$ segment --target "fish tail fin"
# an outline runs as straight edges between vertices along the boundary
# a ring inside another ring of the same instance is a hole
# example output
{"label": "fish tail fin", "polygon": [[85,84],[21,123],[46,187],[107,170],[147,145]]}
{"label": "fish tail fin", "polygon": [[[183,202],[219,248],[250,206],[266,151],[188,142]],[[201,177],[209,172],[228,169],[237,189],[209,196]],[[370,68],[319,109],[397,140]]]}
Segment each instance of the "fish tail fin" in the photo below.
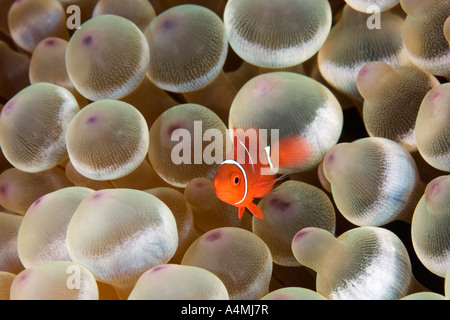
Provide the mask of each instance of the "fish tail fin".
{"label": "fish tail fin", "polygon": [[306,161],[310,157],[311,153],[310,147],[304,138],[298,135],[292,134],[282,138],[271,146],[271,156],[274,167],[295,167],[300,165]]}
{"label": "fish tail fin", "polygon": [[256,203],[251,202],[246,205],[246,206],[249,211],[255,216],[260,219],[263,219],[264,217],[262,210],[255,204]]}

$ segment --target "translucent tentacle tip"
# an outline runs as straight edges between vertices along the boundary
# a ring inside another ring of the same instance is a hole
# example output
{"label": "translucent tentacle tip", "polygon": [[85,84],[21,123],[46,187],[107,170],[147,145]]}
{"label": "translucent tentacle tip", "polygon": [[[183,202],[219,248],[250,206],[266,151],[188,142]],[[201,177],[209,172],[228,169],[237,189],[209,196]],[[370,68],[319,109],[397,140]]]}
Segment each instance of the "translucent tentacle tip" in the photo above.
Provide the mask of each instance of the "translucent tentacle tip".
{"label": "translucent tentacle tip", "polygon": [[327,300],[323,296],[314,291],[310,289],[298,287],[285,287],[271,292],[262,298],[261,300]]}
{"label": "translucent tentacle tip", "polygon": [[316,283],[317,292],[328,299],[344,300],[351,299],[398,299],[406,295],[410,287],[412,279],[411,265],[408,253],[401,240],[392,232],[386,229],[377,227],[359,227],[348,230],[337,238],[325,230],[317,228],[309,228],[299,231],[292,241],[292,250],[301,263],[315,270],[318,275]]}
{"label": "translucent tentacle tip", "polygon": [[346,160],[345,162],[340,159],[344,158],[345,160],[345,156],[351,148],[349,143],[340,143],[329,150],[326,154],[323,161],[323,171],[326,178],[330,181],[335,179],[332,177],[338,176],[344,172],[348,169]]}
{"label": "translucent tentacle tip", "polygon": [[286,181],[274,189],[266,196],[262,198],[258,205],[264,214],[264,220],[253,219],[253,232],[257,235],[268,245],[275,263],[285,266],[299,266],[298,262],[292,254],[291,247],[292,239],[298,230],[307,227],[319,227],[334,233],[335,229],[335,214],[333,206],[327,195],[320,189],[308,184],[298,181]]}
{"label": "translucent tentacle tip", "polygon": [[228,300],[229,296],[226,288],[222,281],[213,273],[205,269],[192,266],[169,264],[165,264],[153,268],[145,272],[139,279],[129,297],[128,300],[158,300],[162,299],[179,300],[214,300],[219,299],[224,300]]}
{"label": "translucent tentacle tip", "polygon": [[116,15],[108,15],[95,16],[83,24],[73,35],[69,41],[66,52],[66,61],[67,71],[71,81],[79,93],[89,100],[94,101],[105,99],[121,99],[137,88],[144,78],[150,58],[148,44],[142,31],[133,23],[129,20]]}
{"label": "translucent tentacle tip", "polygon": [[425,96],[433,87],[437,87],[440,83],[435,77],[414,66],[399,67],[395,68],[384,62],[370,62],[362,67],[358,75],[357,82],[357,86],[360,93],[364,99],[363,110],[363,121],[369,135],[387,138],[399,143],[410,152],[417,151],[417,146],[415,134],[415,124],[420,106]]}
{"label": "translucent tentacle tip", "polygon": [[450,13],[450,2],[445,0],[430,0],[426,1],[414,0],[400,0],[403,9],[407,14],[402,32],[403,32],[403,43],[411,62],[418,66],[422,69],[433,74],[448,77],[450,76],[450,49],[448,41],[448,35],[445,34],[445,25]]}
{"label": "translucent tentacle tip", "polygon": [[416,136],[418,149],[423,158],[432,166],[443,171],[450,171],[450,146],[448,142],[450,138],[450,87],[450,83],[445,83],[429,91],[423,100],[416,120]]}
{"label": "translucent tentacle tip", "polygon": [[156,17],[145,31],[150,50],[150,61],[148,73],[155,85],[162,89],[169,91],[183,93],[194,91],[202,88],[213,81],[220,73],[224,65],[228,51],[228,43],[223,22],[213,11],[201,6],[189,4],[184,4],[170,8]]}
{"label": "translucent tentacle tip", "polygon": [[449,234],[450,226],[450,176],[441,176],[433,180],[427,185],[424,195],[418,203],[414,212],[411,229],[412,231],[412,240],[415,252],[422,263],[428,270],[441,277],[445,277],[445,273],[450,263],[450,257],[448,253],[450,250]]}
{"label": "translucent tentacle tip", "polygon": [[450,207],[449,195],[450,197],[450,176],[443,176],[435,179],[428,184],[425,190],[425,199],[428,204],[438,204],[436,205],[448,203]]}
{"label": "translucent tentacle tip", "polygon": [[209,270],[218,276],[223,282],[227,288],[231,299],[258,299],[267,294],[272,270],[272,260],[270,252],[267,246],[261,239],[251,232],[240,228],[230,227],[224,227],[209,231],[198,238],[191,245],[184,256],[181,264],[200,267]]}
{"label": "translucent tentacle tip", "polygon": [[[21,48],[31,53],[42,39],[53,36],[68,39],[69,34],[65,24],[66,16],[61,1],[49,0],[22,0],[13,2],[8,12],[8,24],[12,39]],[[5,4],[2,3],[2,9],[4,10]]]}
{"label": "translucent tentacle tip", "polygon": [[134,171],[146,157],[149,143],[148,126],[142,114],[131,105],[121,101],[113,100],[101,100],[92,103],[81,110],[70,123],[66,137],[68,153],[73,166],[79,173],[88,178],[96,180],[109,180],[123,177]]}
{"label": "translucent tentacle tip", "polygon": [[66,160],[67,156],[65,137],[66,131],[72,118],[78,113],[79,107],[77,101],[70,91],[62,87],[53,84],[41,82],[28,86],[16,94],[5,106],[2,110],[0,120],[0,143],[4,156],[17,168],[26,172],[40,172],[54,167]]}
{"label": "translucent tentacle tip", "polygon": [[80,264],[75,263],[71,261],[55,261],[39,266],[34,266],[27,269],[18,274],[12,283],[10,292],[11,296],[11,300],[99,300],[99,294],[96,280],[90,271]]}
{"label": "translucent tentacle tip", "polygon": [[446,39],[450,46],[450,15],[446,20],[444,24],[444,34]]}
{"label": "translucent tentacle tip", "polygon": [[446,103],[450,98],[450,85],[441,85],[440,87],[434,88],[428,92],[424,99],[422,104],[424,107],[427,106],[432,116],[437,116],[442,113],[441,108],[446,108]]}
{"label": "translucent tentacle tip", "polygon": [[143,31],[155,17],[156,13],[151,3],[147,0],[124,1],[122,0],[100,0],[94,2],[95,6],[92,15],[94,17],[100,15],[109,14],[113,14],[121,16],[130,20],[134,23]]}
{"label": "translucent tentacle tip", "polygon": [[345,0],[345,2],[355,10],[365,13],[379,12],[383,12],[393,8],[394,7],[399,4],[400,0]]}
{"label": "translucent tentacle tip", "polygon": [[361,226],[365,225],[380,226],[397,219],[409,220],[413,209],[423,191],[419,178],[417,166],[409,153],[397,143],[385,138],[371,137],[357,140],[350,143],[343,143],[336,145],[329,150],[323,162],[323,169],[325,176],[331,185],[333,198],[340,212],[352,223]]}
{"label": "translucent tentacle tip", "polygon": [[318,272],[322,271],[325,259],[323,257],[327,256],[330,249],[334,251],[338,248],[337,244],[338,242],[334,235],[325,229],[314,227],[306,227],[296,233],[292,240],[291,247],[293,253],[298,262]]}
{"label": "translucent tentacle tip", "polygon": [[374,96],[370,94],[375,92],[374,86],[378,86],[387,82],[389,82],[390,77],[395,77],[396,73],[392,66],[384,62],[374,61],[376,62],[370,62],[364,65],[360,70],[357,77],[357,87],[361,94],[365,99],[371,98]]}
{"label": "translucent tentacle tip", "polygon": [[224,15],[224,22],[231,47],[244,60],[256,66],[267,68],[282,68],[291,67],[302,63],[314,55],[324,43],[331,29],[332,15],[328,1],[319,0],[298,0],[284,1],[262,0],[229,0],[225,8]]}

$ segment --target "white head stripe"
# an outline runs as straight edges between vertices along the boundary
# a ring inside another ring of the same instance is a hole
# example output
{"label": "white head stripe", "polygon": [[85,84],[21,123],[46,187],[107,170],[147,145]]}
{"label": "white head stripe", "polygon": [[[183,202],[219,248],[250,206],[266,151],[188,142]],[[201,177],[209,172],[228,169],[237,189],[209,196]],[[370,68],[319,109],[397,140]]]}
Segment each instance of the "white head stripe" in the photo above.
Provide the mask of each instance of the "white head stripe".
{"label": "white head stripe", "polygon": [[240,163],[235,160],[231,159],[228,159],[224,161],[223,160],[222,164],[232,164],[237,166],[241,171],[243,175],[245,185],[244,194],[243,198],[239,201],[235,203],[236,205],[239,204],[244,201],[247,195],[248,187],[247,176],[245,170]]}

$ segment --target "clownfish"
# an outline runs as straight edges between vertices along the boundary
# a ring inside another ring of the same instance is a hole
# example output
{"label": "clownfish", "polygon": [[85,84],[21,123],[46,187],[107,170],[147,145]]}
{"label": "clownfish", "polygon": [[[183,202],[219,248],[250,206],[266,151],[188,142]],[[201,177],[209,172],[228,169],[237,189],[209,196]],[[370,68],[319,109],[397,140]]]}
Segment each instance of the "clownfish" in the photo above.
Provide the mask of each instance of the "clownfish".
{"label": "clownfish", "polygon": [[[295,167],[302,163],[309,155],[309,149],[307,144],[301,136],[292,134],[284,137],[271,146],[263,148],[259,148],[259,140],[257,144],[256,152],[249,147],[249,143],[244,139],[234,136],[235,141],[233,150],[222,163],[219,168],[214,177],[214,185],[217,197],[221,200],[238,208],[238,217],[241,219],[246,208],[256,217],[263,219],[263,214],[261,210],[252,200],[263,197],[271,191],[276,182],[280,181],[283,177],[276,174],[274,170],[281,167]],[[245,154],[244,161],[237,161],[239,154]],[[263,157],[264,161],[258,161]]]}

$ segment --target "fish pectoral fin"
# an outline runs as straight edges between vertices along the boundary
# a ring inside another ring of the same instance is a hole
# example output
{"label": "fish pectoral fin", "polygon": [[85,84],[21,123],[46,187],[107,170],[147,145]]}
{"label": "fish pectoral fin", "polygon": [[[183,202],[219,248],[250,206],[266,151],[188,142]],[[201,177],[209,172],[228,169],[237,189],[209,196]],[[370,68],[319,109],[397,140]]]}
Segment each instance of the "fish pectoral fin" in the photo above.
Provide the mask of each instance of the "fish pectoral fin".
{"label": "fish pectoral fin", "polygon": [[255,216],[260,219],[263,219],[264,217],[262,210],[255,204],[255,203],[251,202],[245,206],[247,207],[246,208]]}
{"label": "fish pectoral fin", "polygon": [[254,186],[255,192],[254,197],[256,198],[260,198],[268,194],[272,189],[274,185],[278,180],[279,179],[272,179],[270,180],[265,180],[257,182]]}
{"label": "fish pectoral fin", "polygon": [[238,217],[240,220],[243,216],[245,209],[245,207],[239,207],[238,210]]}

